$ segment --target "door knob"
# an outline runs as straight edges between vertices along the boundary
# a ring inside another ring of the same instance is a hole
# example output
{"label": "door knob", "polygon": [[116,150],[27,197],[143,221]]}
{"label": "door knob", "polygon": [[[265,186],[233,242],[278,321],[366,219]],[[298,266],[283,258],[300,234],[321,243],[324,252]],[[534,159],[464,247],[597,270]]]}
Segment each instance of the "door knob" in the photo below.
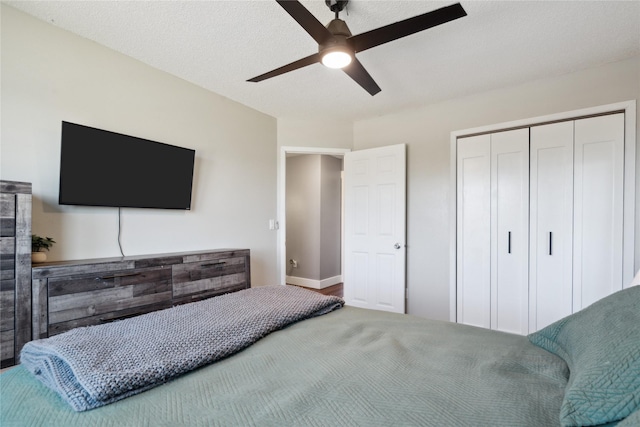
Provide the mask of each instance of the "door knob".
{"label": "door knob", "polygon": [[398,243],[395,243],[394,246],[395,249],[400,249],[401,247],[402,246]]}

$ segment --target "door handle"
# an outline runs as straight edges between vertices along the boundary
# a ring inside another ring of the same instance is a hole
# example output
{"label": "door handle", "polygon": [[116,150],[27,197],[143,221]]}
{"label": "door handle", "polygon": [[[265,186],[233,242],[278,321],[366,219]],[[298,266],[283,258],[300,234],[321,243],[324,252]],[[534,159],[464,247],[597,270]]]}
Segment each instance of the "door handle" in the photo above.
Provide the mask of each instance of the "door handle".
{"label": "door handle", "polygon": [[511,231],[509,231],[508,234],[508,253],[511,254]]}
{"label": "door handle", "polygon": [[401,249],[402,246],[398,243],[395,243],[394,246],[395,249]]}
{"label": "door handle", "polygon": [[549,255],[552,255],[552,232],[549,232]]}

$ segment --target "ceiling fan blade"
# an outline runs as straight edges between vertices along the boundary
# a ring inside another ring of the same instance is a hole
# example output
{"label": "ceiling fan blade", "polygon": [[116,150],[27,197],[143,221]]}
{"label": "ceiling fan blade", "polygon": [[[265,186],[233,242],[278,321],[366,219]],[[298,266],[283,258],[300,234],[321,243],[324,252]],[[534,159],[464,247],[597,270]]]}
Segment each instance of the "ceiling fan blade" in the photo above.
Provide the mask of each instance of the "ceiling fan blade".
{"label": "ceiling fan blade", "polygon": [[382,90],[381,89],[362,65],[357,58],[353,58],[352,62],[347,66],[341,69],[363,88],[371,95],[373,96]]}
{"label": "ceiling fan blade", "polygon": [[246,81],[250,82],[258,82],[304,67],[320,61],[321,59],[320,55],[321,54],[317,53],[301,59],[286,65],[278,68],[266,73],[255,77]]}
{"label": "ceiling fan blade", "polygon": [[355,52],[360,52],[373,47],[407,36],[436,26],[468,15],[459,2],[453,5],[448,6],[382,27],[350,37],[348,42]]}
{"label": "ceiling fan blade", "polygon": [[305,29],[318,44],[323,44],[325,41],[333,36],[326,27],[315,18],[302,4],[297,1],[291,0],[277,0],[278,4],[300,25]]}

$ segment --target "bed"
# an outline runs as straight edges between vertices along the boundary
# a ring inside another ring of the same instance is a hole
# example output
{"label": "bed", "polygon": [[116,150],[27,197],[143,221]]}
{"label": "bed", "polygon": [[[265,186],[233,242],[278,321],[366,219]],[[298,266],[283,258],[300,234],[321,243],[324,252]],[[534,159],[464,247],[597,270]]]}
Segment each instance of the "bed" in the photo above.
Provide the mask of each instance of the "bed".
{"label": "bed", "polygon": [[76,412],[56,393],[41,383],[22,365],[1,374],[0,426],[384,426],[514,426],[603,425],[640,426],[640,287],[633,287],[608,297],[590,307],[527,337],[456,324],[350,307],[334,307],[324,314],[293,322],[270,333],[240,351],[137,394],[91,410]]}

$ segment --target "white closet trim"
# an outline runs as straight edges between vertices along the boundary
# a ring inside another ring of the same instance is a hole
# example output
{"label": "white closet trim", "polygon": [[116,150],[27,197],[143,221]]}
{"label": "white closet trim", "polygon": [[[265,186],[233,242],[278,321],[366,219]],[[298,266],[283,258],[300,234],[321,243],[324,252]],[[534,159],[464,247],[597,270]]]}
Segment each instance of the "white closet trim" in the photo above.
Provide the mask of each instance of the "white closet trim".
{"label": "white closet trim", "polygon": [[636,271],[634,263],[635,235],[635,190],[636,128],[636,100],[621,102],[525,119],[461,130],[451,132],[450,137],[450,218],[454,219],[450,224],[450,320],[455,322],[457,315],[456,285],[457,281],[456,273],[457,245],[456,227],[457,207],[457,139],[461,137],[525,127],[560,121],[571,120],[590,116],[621,112],[625,112],[625,150],[624,157],[625,169],[624,184],[623,279],[625,288],[630,284]]}

